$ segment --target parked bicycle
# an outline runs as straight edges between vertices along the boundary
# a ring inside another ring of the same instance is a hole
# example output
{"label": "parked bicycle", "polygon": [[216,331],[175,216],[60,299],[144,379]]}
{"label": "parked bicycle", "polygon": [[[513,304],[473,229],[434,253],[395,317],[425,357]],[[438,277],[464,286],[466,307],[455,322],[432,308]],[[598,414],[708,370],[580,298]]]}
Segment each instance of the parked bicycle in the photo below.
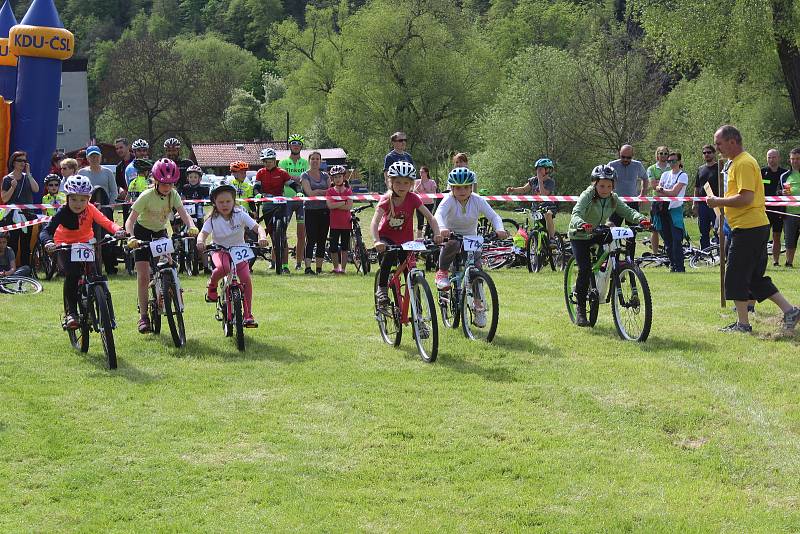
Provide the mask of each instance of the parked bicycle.
{"label": "parked bicycle", "polygon": [[[591,326],[596,324],[600,303],[611,301],[613,318],[618,335],[623,339],[644,342],[648,337],[652,322],[652,304],[649,286],[643,272],[633,260],[635,245],[635,233],[643,228],[637,227],[619,227],[597,226],[592,233],[603,243],[591,247],[590,252],[591,256],[592,274],[587,298],[588,308],[588,319]],[[573,257],[567,266],[564,279],[564,292],[567,310],[571,320],[576,323],[576,314],[577,300],[575,290],[578,268]]]}
{"label": "parked bicycle", "polygon": [[0,276],[0,293],[7,294],[35,294],[41,292],[43,288],[42,284],[37,280],[31,277],[16,275]]}
{"label": "parked bicycle", "polygon": [[[68,313],[68,304],[64,298],[64,315],[62,319],[62,328],[67,332],[71,345],[77,350],[84,353],[88,352],[90,330],[99,333],[109,369],[117,369],[117,356],[113,331],[116,327],[113,305],[106,277],[98,273],[96,265],[96,243],[76,243],[55,246],[53,251],[66,251],[70,256],[70,261],[83,264],[83,271],[78,283],[78,294],[77,319],[79,325],[77,329],[71,329],[66,327],[66,317]],[[111,235],[101,239],[100,244],[110,244],[116,241]]]}
{"label": "parked bicycle", "polygon": [[360,222],[359,213],[374,206],[372,202],[370,203],[351,210],[352,232],[351,241],[351,245],[349,253],[351,263],[355,265],[357,271],[364,275],[370,274],[370,260],[368,252],[363,240],[363,236]]}
{"label": "parked bicycle", "polygon": [[255,251],[258,247],[249,245],[230,247],[225,247],[215,244],[206,246],[207,258],[210,264],[213,252],[222,250],[228,253],[222,256],[230,263],[229,273],[220,280],[216,305],[215,319],[222,323],[224,333],[226,337],[235,337],[237,348],[240,352],[245,350],[244,323],[244,293],[237,272],[236,265],[242,262],[247,262],[255,256]]}
{"label": "parked bicycle", "polygon": [[184,309],[183,294],[175,262],[173,258],[174,250],[173,242],[168,236],[160,239],[151,241],[129,240],[129,246],[133,249],[141,247],[149,247],[151,252],[150,264],[151,278],[148,290],[150,294],[147,312],[153,334],[160,334],[161,328],[161,316],[166,317],[174,345],[178,348],[183,347],[186,342],[185,326],[183,316]]}
{"label": "parked bicycle", "polygon": [[439,290],[438,297],[443,326],[456,329],[461,323],[463,334],[469,339],[482,339],[491,343],[496,333],[499,316],[499,302],[496,288],[491,276],[476,265],[476,260],[481,257],[481,251],[484,240],[483,236],[463,236],[451,233],[450,238],[461,242],[461,251],[453,263],[449,289]]}
{"label": "parked bicycle", "polygon": [[[422,360],[428,363],[434,362],[438,354],[438,325],[434,299],[423,270],[417,267],[418,254],[430,251],[431,242],[410,241],[401,245],[386,246],[386,251],[401,250],[408,252],[406,258],[394,271],[389,279],[388,288],[389,305],[381,306],[375,296],[375,316],[382,339],[387,343],[396,347],[401,343],[403,326],[411,324],[418,351]],[[378,289],[379,271],[375,277],[374,290]]]}

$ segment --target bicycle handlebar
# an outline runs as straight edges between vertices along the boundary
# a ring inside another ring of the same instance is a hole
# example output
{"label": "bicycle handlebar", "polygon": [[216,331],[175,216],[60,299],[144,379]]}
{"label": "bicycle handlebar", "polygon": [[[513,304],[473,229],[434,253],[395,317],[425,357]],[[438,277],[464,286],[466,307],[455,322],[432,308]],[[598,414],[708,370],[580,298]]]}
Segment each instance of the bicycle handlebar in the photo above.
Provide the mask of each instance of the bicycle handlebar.
{"label": "bicycle handlebar", "polygon": [[69,250],[75,244],[81,244],[102,245],[109,244],[118,241],[112,234],[108,234],[100,240],[93,243],[88,242],[82,243],[67,243],[55,246],[54,251],[65,250]]}

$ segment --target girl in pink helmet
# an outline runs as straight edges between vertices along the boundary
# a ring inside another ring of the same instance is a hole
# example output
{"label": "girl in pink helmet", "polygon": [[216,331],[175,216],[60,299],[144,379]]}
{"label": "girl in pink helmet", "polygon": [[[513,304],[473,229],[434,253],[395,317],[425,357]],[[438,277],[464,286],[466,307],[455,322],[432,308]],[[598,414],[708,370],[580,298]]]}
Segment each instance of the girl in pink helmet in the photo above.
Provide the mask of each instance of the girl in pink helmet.
{"label": "girl in pink helmet", "polygon": [[135,250],[135,268],[137,273],[138,299],[140,318],[137,329],[141,333],[148,333],[151,327],[147,316],[148,288],[150,281],[150,266],[151,252],[148,247],[138,248],[138,240],[153,241],[167,236],[167,226],[172,210],[176,211],[186,226],[188,235],[196,236],[198,231],[193,219],[186,211],[174,186],[178,182],[180,175],[179,167],[171,160],[165,158],[156,162],[151,170],[154,181],[154,186],[142,193],[131,207],[131,213],[125,224],[125,228],[129,235],[133,236],[129,242],[129,247]]}

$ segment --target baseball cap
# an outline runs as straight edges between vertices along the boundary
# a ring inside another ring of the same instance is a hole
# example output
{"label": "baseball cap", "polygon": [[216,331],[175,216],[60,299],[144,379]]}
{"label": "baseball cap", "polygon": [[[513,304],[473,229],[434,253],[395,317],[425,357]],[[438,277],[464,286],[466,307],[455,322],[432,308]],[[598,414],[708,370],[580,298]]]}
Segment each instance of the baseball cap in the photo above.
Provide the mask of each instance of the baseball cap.
{"label": "baseball cap", "polygon": [[99,147],[95,145],[91,145],[86,148],[86,155],[87,157],[93,154],[95,154],[102,155],[101,151]]}

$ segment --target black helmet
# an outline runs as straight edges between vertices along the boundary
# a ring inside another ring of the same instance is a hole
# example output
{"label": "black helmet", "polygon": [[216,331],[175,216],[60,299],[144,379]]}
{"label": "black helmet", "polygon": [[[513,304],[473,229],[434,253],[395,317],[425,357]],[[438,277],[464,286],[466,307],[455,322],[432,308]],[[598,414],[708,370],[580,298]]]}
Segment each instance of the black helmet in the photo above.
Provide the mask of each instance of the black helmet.
{"label": "black helmet", "polygon": [[615,170],[610,165],[600,164],[595,167],[592,171],[591,176],[591,180],[595,182],[601,179],[605,179],[615,181],[617,176]]}
{"label": "black helmet", "polygon": [[59,175],[55,174],[49,174],[45,177],[44,184],[47,185],[52,182],[59,183],[61,182],[61,178]]}
{"label": "black helmet", "polygon": [[214,203],[217,195],[223,192],[229,192],[233,194],[235,199],[237,195],[237,189],[233,185],[227,184],[222,184],[217,187],[211,192],[210,197],[211,202]]}

